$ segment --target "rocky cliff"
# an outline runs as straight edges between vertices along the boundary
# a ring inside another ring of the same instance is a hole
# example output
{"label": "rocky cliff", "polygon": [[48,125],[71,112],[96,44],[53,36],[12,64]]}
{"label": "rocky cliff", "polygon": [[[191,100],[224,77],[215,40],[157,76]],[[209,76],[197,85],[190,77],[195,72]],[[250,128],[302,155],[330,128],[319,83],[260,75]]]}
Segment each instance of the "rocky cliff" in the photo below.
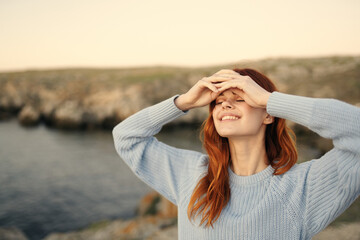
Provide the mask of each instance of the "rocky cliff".
{"label": "rocky cliff", "polygon": [[[248,67],[256,69],[268,76],[276,83],[280,91],[304,96],[336,98],[354,104],[360,103],[360,57],[349,56],[347,57],[302,58],[281,58],[242,62],[226,65],[203,68],[185,68],[163,67],[119,69],[72,69],[12,72],[0,73],[0,119],[16,116],[21,124],[27,126],[37,125],[42,122],[55,128],[72,129],[111,128],[130,115],[145,107],[152,105],[173,95],[185,92],[197,81],[203,77],[210,75],[223,68],[236,68]],[[202,108],[190,112],[187,116],[176,121],[171,124],[198,124],[203,121],[207,114],[207,108]]]}

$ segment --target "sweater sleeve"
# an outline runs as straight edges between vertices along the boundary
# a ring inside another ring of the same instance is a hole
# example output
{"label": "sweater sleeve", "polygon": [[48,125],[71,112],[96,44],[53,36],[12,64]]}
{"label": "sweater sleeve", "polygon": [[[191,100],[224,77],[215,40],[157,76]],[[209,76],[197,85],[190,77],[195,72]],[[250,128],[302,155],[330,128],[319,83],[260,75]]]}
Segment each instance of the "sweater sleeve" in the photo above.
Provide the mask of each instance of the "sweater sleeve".
{"label": "sweater sleeve", "polygon": [[360,109],[354,106],[338,100],[303,97],[280,93],[274,91],[270,96],[267,106],[267,111],[270,115],[291,120],[292,121],[305,126],[323,137],[332,139],[334,148],[318,159],[307,162],[309,165],[305,181],[304,204],[305,208],[304,217],[304,225],[312,236],[319,232],[323,229],[350,206],[360,194]]}
{"label": "sweater sleeve", "polygon": [[185,114],[186,113],[177,108],[174,102],[175,96],[162,102],[150,107],[144,109],[126,119],[113,128],[113,137],[116,150],[119,155],[136,175],[144,182],[157,191],[177,206],[182,185],[192,171],[196,170],[201,164],[201,159],[204,160],[205,155],[199,152],[180,149],[167,145],[157,140],[153,135],[157,134],[165,124]]}

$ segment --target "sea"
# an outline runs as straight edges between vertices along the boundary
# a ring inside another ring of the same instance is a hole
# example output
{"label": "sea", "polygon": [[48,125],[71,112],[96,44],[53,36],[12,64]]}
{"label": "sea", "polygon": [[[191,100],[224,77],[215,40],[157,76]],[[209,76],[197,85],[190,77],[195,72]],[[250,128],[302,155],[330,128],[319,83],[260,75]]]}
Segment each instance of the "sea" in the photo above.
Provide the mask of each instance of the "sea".
{"label": "sea", "polygon": [[[42,239],[54,232],[66,232],[84,228],[90,224],[104,220],[127,219],[134,217],[137,206],[141,198],[153,190],[147,184],[138,179],[116,152],[111,131],[100,130],[84,131],[67,131],[49,128],[43,125],[27,128],[20,126],[15,119],[0,122],[0,227],[16,227],[22,230],[30,240]],[[203,151],[199,137],[199,130],[190,128],[169,128],[156,135],[159,140],[175,147],[199,151]],[[309,156],[318,154],[317,150],[302,147],[302,152],[306,152]]]}
{"label": "sea", "polygon": [[[136,208],[141,198],[152,190],[149,186],[136,177],[132,171],[116,153],[111,131],[98,130],[90,131],[67,131],[48,128],[43,125],[37,127],[27,128],[20,126],[16,119],[0,122],[0,227],[16,227],[22,230],[30,240],[41,239],[53,232],[65,232],[83,228],[95,222],[116,219],[128,219],[134,217]],[[174,146],[201,151],[201,142],[194,134],[195,130],[186,129],[176,130],[172,129],[157,135],[158,139]]]}

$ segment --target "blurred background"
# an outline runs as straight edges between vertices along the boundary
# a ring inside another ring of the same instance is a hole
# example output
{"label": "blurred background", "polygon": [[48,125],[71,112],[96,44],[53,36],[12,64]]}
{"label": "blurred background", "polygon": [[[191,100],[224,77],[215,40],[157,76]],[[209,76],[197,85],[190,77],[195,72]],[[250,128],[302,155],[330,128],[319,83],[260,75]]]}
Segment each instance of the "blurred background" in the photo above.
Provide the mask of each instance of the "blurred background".
{"label": "blurred background", "polygon": [[[90,0],[86,1],[5,0],[0,3],[0,239],[128,239],[176,239],[176,209],[139,180],[116,154],[111,133],[113,127],[131,114],[174,95],[185,92],[198,80],[223,68],[250,67],[259,70],[271,78],[282,92],[310,97],[335,98],[360,107],[360,0],[337,1],[333,0],[303,1],[284,0],[266,1],[251,0],[195,1],[167,1],[163,0],[141,1]],[[169,124],[157,136],[160,140],[177,147],[203,151],[198,137],[200,125],[207,115],[207,108],[197,109]],[[360,239],[360,203],[357,199],[353,205],[323,232],[316,239]],[[292,122],[287,123],[296,132],[300,162],[320,157],[332,148],[332,142]]]}

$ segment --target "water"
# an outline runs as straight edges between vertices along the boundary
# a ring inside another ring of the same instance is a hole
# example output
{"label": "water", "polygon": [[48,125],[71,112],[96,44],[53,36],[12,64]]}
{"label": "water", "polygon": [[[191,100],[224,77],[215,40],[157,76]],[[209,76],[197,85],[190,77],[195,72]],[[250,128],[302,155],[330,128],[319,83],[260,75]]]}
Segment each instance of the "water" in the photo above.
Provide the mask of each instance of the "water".
{"label": "water", "polygon": [[[120,159],[115,151],[111,132],[98,131],[88,132],[67,132],[51,129],[41,126],[34,128],[21,128],[16,121],[0,122],[0,226],[15,226],[19,228],[31,239],[41,239],[52,232],[63,232],[82,228],[92,223],[105,219],[121,218],[126,219],[134,216],[136,207],[141,197],[153,190],[134,175],[126,164]],[[197,131],[185,129],[175,130],[165,131],[157,136],[160,140],[177,147],[202,151]],[[318,154],[313,150],[300,151],[310,154]]]}
{"label": "water", "polygon": [[[129,168],[118,156],[114,147],[111,132],[98,131],[94,132],[67,132],[46,128],[42,126],[30,129],[19,127],[17,121],[0,122],[0,226],[15,226],[19,228],[31,239],[41,239],[51,232],[62,232],[82,228],[94,222],[106,219],[122,218],[126,219],[134,216],[136,207],[141,197],[153,190],[134,175]],[[193,131],[178,131],[179,138],[171,143],[179,147],[201,150],[200,143],[193,145],[195,140],[190,143],[187,139],[194,138]],[[168,139],[167,134],[158,135],[160,139]]]}

